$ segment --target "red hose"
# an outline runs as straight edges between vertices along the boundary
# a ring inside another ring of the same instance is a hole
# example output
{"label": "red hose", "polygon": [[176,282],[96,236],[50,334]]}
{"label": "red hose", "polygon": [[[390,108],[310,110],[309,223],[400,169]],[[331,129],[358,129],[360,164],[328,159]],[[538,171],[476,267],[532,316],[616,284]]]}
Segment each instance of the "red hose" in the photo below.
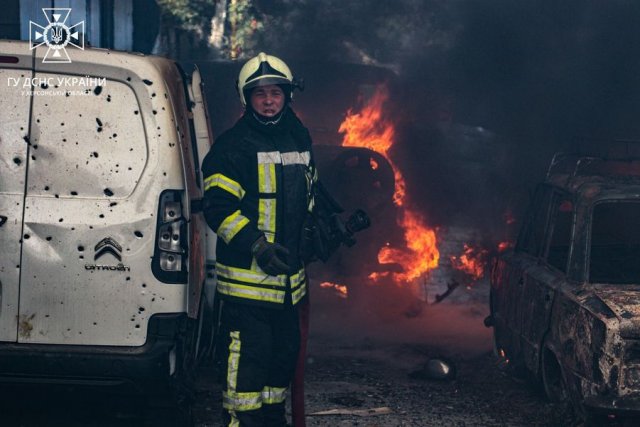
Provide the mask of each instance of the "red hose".
{"label": "red hose", "polygon": [[304,372],[306,356],[308,334],[309,330],[309,320],[310,310],[309,295],[299,305],[300,333],[300,349],[294,377],[292,383],[291,393],[292,405],[292,419],[294,427],[306,427],[305,411],[304,406]]}

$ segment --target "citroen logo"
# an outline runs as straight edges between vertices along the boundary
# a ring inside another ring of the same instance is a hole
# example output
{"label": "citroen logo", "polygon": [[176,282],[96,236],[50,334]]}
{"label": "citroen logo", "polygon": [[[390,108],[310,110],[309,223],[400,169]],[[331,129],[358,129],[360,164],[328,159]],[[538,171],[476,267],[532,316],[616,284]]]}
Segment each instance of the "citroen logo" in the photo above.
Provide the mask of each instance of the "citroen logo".
{"label": "citroen logo", "polygon": [[94,261],[97,260],[104,255],[108,253],[112,254],[118,261],[122,260],[121,252],[122,254],[122,248],[115,240],[109,237],[103,239],[95,246],[94,250],[95,252]]}

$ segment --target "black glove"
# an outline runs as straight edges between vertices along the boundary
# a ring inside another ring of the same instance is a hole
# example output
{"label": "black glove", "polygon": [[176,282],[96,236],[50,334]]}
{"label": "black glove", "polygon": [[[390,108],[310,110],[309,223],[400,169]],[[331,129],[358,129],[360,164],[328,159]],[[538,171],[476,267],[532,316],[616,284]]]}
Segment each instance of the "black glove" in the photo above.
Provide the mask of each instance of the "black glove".
{"label": "black glove", "polygon": [[277,243],[269,243],[262,235],[252,246],[252,251],[257,263],[263,271],[272,276],[289,273],[290,267],[284,261],[289,254],[289,250]]}

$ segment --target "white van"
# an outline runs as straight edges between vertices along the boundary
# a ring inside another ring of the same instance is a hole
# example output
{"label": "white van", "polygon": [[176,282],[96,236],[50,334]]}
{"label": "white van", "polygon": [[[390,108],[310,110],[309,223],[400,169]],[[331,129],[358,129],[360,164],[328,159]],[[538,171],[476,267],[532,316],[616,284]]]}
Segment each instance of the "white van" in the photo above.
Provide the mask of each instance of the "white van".
{"label": "white van", "polygon": [[88,48],[83,50],[68,48],[72,63],[43,63],[48,48],[44,45],[31,51],[27,42],[0,41],[0,381],[69,382],[87,384],[131,384],[142,390],[153,390],[189,373],[200,356],[210,350],[213,341],[212,294],[205,295],[207,240],[212,247],[215,239],[195,207],[203,192],[200,162],[210,147],[210,130],[198,71],[187,77],[175,63],[163,58]]}

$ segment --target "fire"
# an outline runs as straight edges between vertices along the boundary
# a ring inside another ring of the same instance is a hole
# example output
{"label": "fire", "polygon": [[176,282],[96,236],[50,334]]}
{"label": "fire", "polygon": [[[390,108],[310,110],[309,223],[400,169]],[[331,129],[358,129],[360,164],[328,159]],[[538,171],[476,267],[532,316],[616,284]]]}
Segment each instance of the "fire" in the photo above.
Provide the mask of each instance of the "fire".
{"label": "fire", "polygon": [[329,282],[322,282],[320,285],[321,288],[331,288],[337,291],[338,295],[342,298],[347,298],[348,296],[348,291],[347,286],[343,285],[336,284]]}
{"label": "fire", "polygon": [[400,264],[405,271],[390,273],[372,273],[369,277],[374,280],[391,275],[396,283],[402,282],[409,283],[438,266],[439,254],[435,229],[426,226],[424,219],[407,205],[406,184],[402,173],[389,156],[389,152],[395,141],[395,129],[393,123],[385,117],[383,107],[388,98],[388,93],[385,86],[378,86],[376,91],[367,104],[358,112],[349,110],[345,119],[339,128],[339,132],[344,134],[342,145],[368,148],[379,153],[388,160],[394,172],[395,182],[393,201],[399,208],[397,223],[404,231],[404,238],[407,246],[403,248],[393,248],[388,245],[381,248],[378,254],[378,263],[383,264]]}
{"label": "fire", "polygon": [[502,252],[514,246],[513,245],[511,242],[507,241],[503,241],[498,244],[498,251],[501,252]]}
{"label": "fire", "polygon": [[463,254],[458,257],[454,256],[450,256],[451,263],[453,267],[469,275],[475,281],[480,280],[484,275],[484,273],[488,251],[484,249],[476,249],[467,244],[464,244]]}
{"label": "fire", "polygon": [[390,158],[388,152],[393,145],[395,138],[395,130],[393,124],[383,117],[383,106],[389,97],[385,86],[378,86],[376,92],[367,104],[357,113],[349,110],[345,119],[340,126],[338,131],[344,134],[342,146],[365,147],[377,152],[385,157],[393,167],[395,182],[394,203],[399,206],[403,205],[406,197],[405,182],[401,173]]}

